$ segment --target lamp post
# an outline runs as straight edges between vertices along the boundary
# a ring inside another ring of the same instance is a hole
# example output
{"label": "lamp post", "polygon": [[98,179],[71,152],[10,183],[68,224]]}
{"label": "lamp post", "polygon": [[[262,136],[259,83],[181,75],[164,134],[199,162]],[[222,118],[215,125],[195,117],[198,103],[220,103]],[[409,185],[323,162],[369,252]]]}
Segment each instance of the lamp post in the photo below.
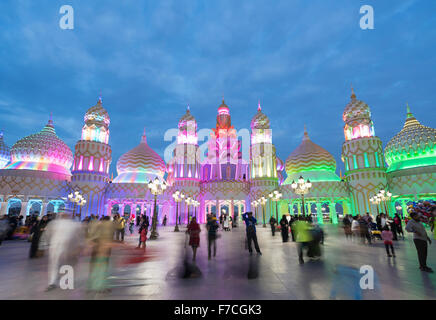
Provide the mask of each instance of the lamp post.
{"label": "lamp post", "polygon": [[190,219],[189,210],[189,206],[193,204],[194,199],[193,198],[189,196],[189,198],[188,196],[185,200],[186,205],[187,203],[187,222],[189,225]]}
{"label": "lamp post", "polygon": [[179,204],[184,198],[185,196],[182,191],[181,193],[179,190],[176,190],[172,195],[176,203],[176,223],[175,227],[174,232],[179,232],[178,219],[179,208]]}
{"label": "lamp post", "polygon": [[257,221],[257,207],[259,206],[259,202],[256,200],[255,200],[251,202],[252,206],[254,206],[255,212],[255,217]]}
{"label": "lamp post", "polygon": [[150,180],[147,186],[152,194],[154,195],[154,214],[152,220],[152,231],[150,237],[151,240],[157,239],[158,235],[156,228],[157,228],[157,216],[158,212],[157,207],[157,196],[163,194],[163,193],[167,187],[167,185],[165,181],[160,181],[157,177],[152,181]]}
{"label": "lamp post", "polygon": [[86,205],[86,201],[79,191],[75,191],[74,193],[70,193],[68,196],[69,201],[73,203],[73,218],[75,218],[76,214],[76,206],[80,206],[79,207]]}
{"label": "lamp post", "polygon": [[264,229],[266,227],[265,216],[265,207],[267,200],[264,196],[261,196],[258,201],[262,206],[263,220],[263,225]]}
{"label": "lamp post", "polygon": [[194,208],[194,215],[197,220],[197,207],[198,207],[200,203],[196,200],[195,201],[194,199],[192,204]]}
{"label": "lamp post", "polygon": [[390,214],[389,210],[389,206],[387,204],[389,200],[390,202],[391,196],[392,198],[392,193],[383,189],[382,190],[381,189],[377,195],[379,199],[383,202],[386,214],[389,216]]}
{"label": "lamp post", "polygon": [[269,194],[269,198],[276,203],[276,219],[278,223],[278,202],[282,197],[282,193],[281,193],[277,190],[275,190]]}
{"label": "lamp post", "polygon": [[312,184],[309,179],[305,182],[303,177],[301,175],[298,180],[298,182],[293,181],[291,185],[292,188],[294,193],[297,194],[301,195],[302,199],[303,212],[303,216],[305,216],[305,210],[304,195],[307,194],[312,186]]}
{"label": "lamp post", "polygon": [[377,214],[379,214],[379,206],[380,200],[377,195],[375,196],[374,196],[369,199],[372,204],[376,205],[377,210]]}

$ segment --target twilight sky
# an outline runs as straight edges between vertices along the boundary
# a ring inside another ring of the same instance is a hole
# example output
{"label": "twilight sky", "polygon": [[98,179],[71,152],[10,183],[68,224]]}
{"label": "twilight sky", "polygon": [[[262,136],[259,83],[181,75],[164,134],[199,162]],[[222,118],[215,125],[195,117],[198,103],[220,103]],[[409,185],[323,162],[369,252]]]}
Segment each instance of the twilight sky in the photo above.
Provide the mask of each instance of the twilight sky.
{"label": "twilight sky", "polygon": [[[415,115],[425,126],[436,127],[436,14],[436,1],[420,0],[329,0],[240,0],[161,0],[155,1],[133,0],[106,1],[54,0],[1,0],[0,5],[0,129],[4,129],[6,142],[10,146],[24,136],[39,131],[46,123],[51,111],[58,135],[73,149],[80,136],[84,112],[96,102],[100,91],[111,118],[110,141],[113,152],[112,173],[119,157],[139,143],[142,130],[145,125],[149,145],[161,155],[170,142],[164,140],[165,131],[175,127],[188,102],[200,128],[214,128],[217,110],[223,95],[230,108],[233,125],[238,129],[248,128],[259,98],[265,112],[270,118],[278,156],[284,160],[300,144],[305,123],[312,140],[334,154],[339,168],[344,168],[340,158],[343,135],[342,111],[350,99],[350,83],[354,86],[358,98],[369,104],[372,112],[376,135],[385,143],[402,128],[405,118],[407,101]],[[59,8],[66,3],[74,7],[75,30],[62,30],[59,26]],[[375,30],[361,30],[359,8],[365,4],[373,5],[375,12]]]}

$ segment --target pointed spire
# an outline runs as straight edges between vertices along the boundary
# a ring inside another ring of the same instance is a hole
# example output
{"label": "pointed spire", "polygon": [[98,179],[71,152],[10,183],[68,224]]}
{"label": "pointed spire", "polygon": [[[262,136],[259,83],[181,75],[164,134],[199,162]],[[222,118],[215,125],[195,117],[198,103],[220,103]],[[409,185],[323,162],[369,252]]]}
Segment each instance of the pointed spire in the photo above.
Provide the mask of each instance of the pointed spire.
{"label": "pointed spire", "polygon": [[304,126],[304,133],[303,140],[308,140],[310,139],[308,135],[306,123]]}
{"label": "pointed spire", "polygon": [[351,93],[351,99],[354,99],[352,100],[356,99],[356,97],[352,83],[351,84],[351,91],[352,95]]}
{"label": "pointed spire", "polygon": [[186,111],[189,113],[190,111],[190,106],[188,102]]}
{"label": "pointed spire", "polygon": [[407,117],[407,119],[410,118],[414,117],[412,113],[411,112],[410,107],[408,103],[406,103]]}
{"label": "pointed spire", "polygon": [[101,92],[100,92],[97,103],[100,104],[102,104],[102,96]]}
{"label": "pointed spire", "polygon": [[141,139],[141,143],[147,143],[146,136],[145,128],[144,126],[143,134]]}
{"label": "pointed spire", "polygon": [[341,168],[339,173],[340,175],[339,174],[341,181],[342,179],[342,171]]}
{"label": "pointed spire", "polygon": [[49,121],[48,119],[48,124],[46,125],[50,126],[53,126],[52,112],[50,112]]}
{"label": "pointed spire", "polygon": [[261,112],[261,107],[260,98],[258,101],[258,110],[257,108],[258,112]]}
{"label": "pointed spire", "polygon": [[0,131],[0,139],[2,139],[4,134],[4,132],[2,128]]}

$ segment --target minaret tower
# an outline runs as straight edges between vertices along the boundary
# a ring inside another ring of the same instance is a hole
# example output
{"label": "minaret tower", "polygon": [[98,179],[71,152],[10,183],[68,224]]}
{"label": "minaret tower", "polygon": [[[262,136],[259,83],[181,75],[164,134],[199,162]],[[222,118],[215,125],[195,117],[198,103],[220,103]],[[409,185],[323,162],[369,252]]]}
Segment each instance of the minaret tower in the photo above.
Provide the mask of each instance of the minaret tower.
{"label": "minaret tower", "polygon": [[[272,142],[272,132],[269,119],[263,112],[259,101],[256,115],[252,118],[251,125],[251,129],[250,160],[250,177],[251,187],[250,191],[251,201],[255,200],[262,196],[268,198],[268,194],[272,191],[277,190],[279,185],[278,170],[278,164],[280,170],[283,170],[283,163],[276,156],[276,149]],[[272,213],[271,201],[268,201],[266,208],[266,216],[269,217]]]}
{"label": "minaret tower", "polygon": [[376,209],[372,207],[369,198],[375,195],[379,190],[387,188],[387,183],[386,168],[383,157],[382,141],[375,134],[369,106],[363,101],[357,100],[353,88],[352,89],[351,101],[347,105],[343,114],[345,142],[342,147],[342,160],[345,165],[345,177],[349,187],[352,204],[352,215],[363,214],[367,212],[374,212]]}
{"label": "minaret tower", "polygon": [[87,202],[85,206],[81,208],[81,214],[82,218],[91,214],[101,215],[106,211],[104,207],[104,192],[109,182],[109,168],[111,161],[111,148],[108,143],[110,118],[107,112],[103,107],[101,97],[99,97],[97,104],[89,109],[86,113],[84,119],[85,124],[82,129],[82,137],[76,144],[75,149],[74,162],[72,172],[72,186],[75,191],[79,191],[84,197]]}

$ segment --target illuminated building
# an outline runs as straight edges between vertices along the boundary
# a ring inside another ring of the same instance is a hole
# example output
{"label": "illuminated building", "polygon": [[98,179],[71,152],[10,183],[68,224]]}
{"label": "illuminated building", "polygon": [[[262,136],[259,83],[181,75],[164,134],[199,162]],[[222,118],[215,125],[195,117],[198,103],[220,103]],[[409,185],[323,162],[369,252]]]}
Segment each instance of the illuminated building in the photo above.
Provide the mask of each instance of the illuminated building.
{"label": "illuminated building", "polygon": [[[73,191],[79,191],[87,201],[80,211],[82,217],[92,214],[110,216],[113,212],[152,215],[154,199],[146,184],[153,179],[165,180],[169,187],[157,199],[159,222],[166,215],[169,223],[175,223],[176,204],[172,194],[177,190],[200,203],[198,208],[181,201],[179,213],[182,224],[188,222],[188,215],[197,215],[198,220],[204,224],[207,214],[218,215],[225,213],[238,218],[247,210],[255,211],[250,204],[262,197],[267,199],[265,205],[267,219],[276,212],[296,214],[302,213],[302,201],[290,185],[301,177],[310,180],[312,186],[305,196],[305,213],[311,213],[320,224],[327,220],[338,223],[337,213],[363,214],[377,210],[368,199],[383,189],[391,192],[390,213],[404,211],[409,202],[436,199],[436,130],[420,124],[408,107],[406,121],[402,130],[387,143],[385,150],[380,139],[376,136],[369,106],[365,102],[358,100],[353,90],[351,98],[343,113],[345,141],[342,146],[342,160],[345,166],[344,176],[336,174],[336,161],[329,152],[311,140],[305,127],[301,144],[291,152],[285,163],[277,157],[270,121],[259,104],[248,129],[236,130],[231,121],[230,109],[223,100],[217,111],[216,126],[210,132],[204,149],[199,146],[198,124],[189,107],[179,120],[174,150],[167,164],[148,144],[145,130],[136,147],[125,152],[116,163],[117,175],[114,179],[109,177],[112,154],[109,138],[110,117],[100,98],[85,114],[83,129],[73,154],[69,148],[56,134],[52,118],[41,131],[19,140],[9,149],[0,133],[0,213],[5,214],[13,207],[20,208],[21,214],[55,212],[67,205],[67,195]],[[267,195],[275,191],[283,196],[274,203]],[[286,180],[283,175],[286,169]]]}

